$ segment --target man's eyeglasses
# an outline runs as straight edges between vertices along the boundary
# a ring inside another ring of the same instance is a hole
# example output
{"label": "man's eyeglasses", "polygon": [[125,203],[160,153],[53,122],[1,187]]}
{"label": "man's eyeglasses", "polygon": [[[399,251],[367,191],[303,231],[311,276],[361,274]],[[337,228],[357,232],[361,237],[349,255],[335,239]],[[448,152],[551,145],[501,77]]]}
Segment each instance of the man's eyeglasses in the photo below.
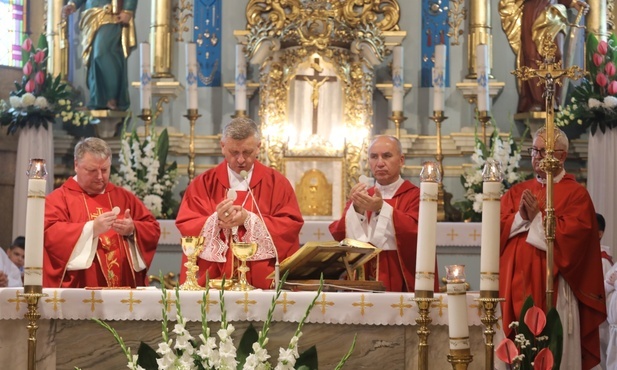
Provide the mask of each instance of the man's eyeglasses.
{"label": "man's eyeglasses", "polygon": [[[530,155],[534,157],[540,156],[541,157],[545,157],[546,153],[546,149],[544,148],[539,149],[534,147],[530,147],[532,148],[528,148],[527,150],[529,154]],[[564,150],[556,149],[554,149],[554,153],[564,152]]]}

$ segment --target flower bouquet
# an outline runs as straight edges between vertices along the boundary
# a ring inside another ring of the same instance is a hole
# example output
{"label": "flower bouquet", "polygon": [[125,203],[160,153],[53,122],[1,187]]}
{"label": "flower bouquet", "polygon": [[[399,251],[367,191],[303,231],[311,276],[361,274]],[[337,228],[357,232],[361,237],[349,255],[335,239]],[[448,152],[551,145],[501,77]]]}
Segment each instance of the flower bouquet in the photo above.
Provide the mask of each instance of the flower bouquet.
{"label": "flower bouquet", "polygon": [[617,56],[617,37],[613,34],[605,41],[599,41],[594,34],[590,32],[586,41],[586,63],[590,77],[585,79],[570,93],[568,102],[555,117],[555,124],[563,129],[570,127],[578,128],[583,132],[590,128],[592,136],[599,128],[603,133],[608,129],[617,128],[617,68],[614,61]]}
{"label": "flower bouquet", "polygon": [[113,183],[134,193],[152,213],[155,217],[165,219],[174,217],[178,207],[178,202],[174,197],[173,190],[177,183],[177,165],[175,161],[170,165],[166,164],[169,145],[169,137],[166,129],[157,135],[154,129],[141,141],[135,130],[129,135],[123,132],[119,161],[120,165],[118,170],[114,167],[110,178]]}
{"label": "flower bouquet", "polygon": [[65,122],[69,122],[78,126],[89,123],[92,119],[89,113],[81,108],[81,103],[73,104],[75,93],[70,86],[61,81],[60,75],[54,77],[47,72],[47,42],[45,36],[40,36],[38,42],[38,46],[34,49],[32,40],[28,37],[22,44],[23,75],[21,83],[15,81],[15,90],[10,93],[9,103],[0,100],[0,126],[7,126],[7,133],[15,133],[19,128],[28,127],[47,127],[49,121],[53,122],[57,118],[61,118]]}

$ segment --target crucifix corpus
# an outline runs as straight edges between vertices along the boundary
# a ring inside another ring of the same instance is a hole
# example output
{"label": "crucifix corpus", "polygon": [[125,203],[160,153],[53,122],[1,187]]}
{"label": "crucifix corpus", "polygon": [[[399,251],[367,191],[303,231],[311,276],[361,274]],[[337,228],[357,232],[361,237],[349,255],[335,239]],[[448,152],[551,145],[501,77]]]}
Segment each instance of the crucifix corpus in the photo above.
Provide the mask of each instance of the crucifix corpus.
{"label": "crucifix corpus", "polygon": [[555,55],[557,47],[554,41],[549,37],[545,37],[542,41],[542,49],[540,53],[543,58],[542,62],[537,60],[538,69],[534,69],[524,66],[512,72],[515,76],[524,81],[533,78],[538,78],[538,86],[544,85],[544,93],[546,113],[546,155],[542,160],[540,164],[541,169],[546,173],[546,216],[544,222],[544,227],[547,246],[546,275],[546,306],[547,312],[552,307],[553,287],[553,270],[555,230],[555,217],[553,205],[553,177],[559,168],[559,160],[554,157],[555,132],[554,119],[554,96],[556,84],[562,85],[562,78],[577,80],[584,76],[584,71],[577,66],[572,66],[566,69],[562,68],[561,61],[555,62]]}
{"label": "crucifix corpus", "polygon": [[311,98],[312,108],[313,106],[312,115],[312,133],[313,135],[317,134],[318,122],[319,91],[322,85],[327,82],[336,82],[337,78],[334,76],[321,76],[320,73],[323,72],[323,68],[320,64],[320,58],[316,56],[310,66],[313,70],[313,75],[296,75],[296,80],[305,81],[309,83],[312,87]]}

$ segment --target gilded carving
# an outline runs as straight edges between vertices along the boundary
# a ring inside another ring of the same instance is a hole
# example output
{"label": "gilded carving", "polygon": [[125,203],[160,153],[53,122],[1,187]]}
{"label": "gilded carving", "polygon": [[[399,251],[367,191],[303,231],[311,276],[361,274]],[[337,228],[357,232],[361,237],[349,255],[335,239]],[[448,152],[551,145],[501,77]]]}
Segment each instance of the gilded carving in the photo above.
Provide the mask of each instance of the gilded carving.
{"label": "gilded carving", "polygon": [[189,19],[193,17],[193,2],[189,0],[179,0],[177,4],[173,7],[174,17],[173,31],[176,35],[175,41],[182,42],[184,41],[183,36],[184,33],[190,30],[186,24]]}
{"label": "gilded carving", "polygon": [[303,215],[320,216],[332,216],[332,184],[328,182],[325,174],[317,169],[310,169],[303,174],[299,182],[296,184],[295,189],[301,211]]}
{"label": "gilded carving", "polygon": [[466,18],[467,10],[464,6],[464,0],[451,0],[448,12],[448,20],[449,30],[447,34],[450,38],[450,45],[459,45],[460,41],[459,40],[460,36],[464,34],[463,22]]}
{"label": "gilded carving", "polygon": [[395,31],[399,30],[398,22],[400,18],[400,8],[397,0],[383,0],[379,1],[369,0],[346,0],[343,13],[346,23],[355,28],[359,24],[364,24],[375,23],[377,27],[383,31]]}

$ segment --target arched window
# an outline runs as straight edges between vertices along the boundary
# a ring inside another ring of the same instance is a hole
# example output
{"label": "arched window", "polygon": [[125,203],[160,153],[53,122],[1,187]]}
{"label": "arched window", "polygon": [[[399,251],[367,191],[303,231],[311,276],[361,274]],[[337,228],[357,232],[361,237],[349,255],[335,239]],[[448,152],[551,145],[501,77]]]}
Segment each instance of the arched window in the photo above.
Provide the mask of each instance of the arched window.
{"label": "arched window", "polygon": [[21,45],[26,34],[27,26],[26,20],[27,10],[27,0],[0,0],[0,66],[21,67],[22,63],[21,52]]}

